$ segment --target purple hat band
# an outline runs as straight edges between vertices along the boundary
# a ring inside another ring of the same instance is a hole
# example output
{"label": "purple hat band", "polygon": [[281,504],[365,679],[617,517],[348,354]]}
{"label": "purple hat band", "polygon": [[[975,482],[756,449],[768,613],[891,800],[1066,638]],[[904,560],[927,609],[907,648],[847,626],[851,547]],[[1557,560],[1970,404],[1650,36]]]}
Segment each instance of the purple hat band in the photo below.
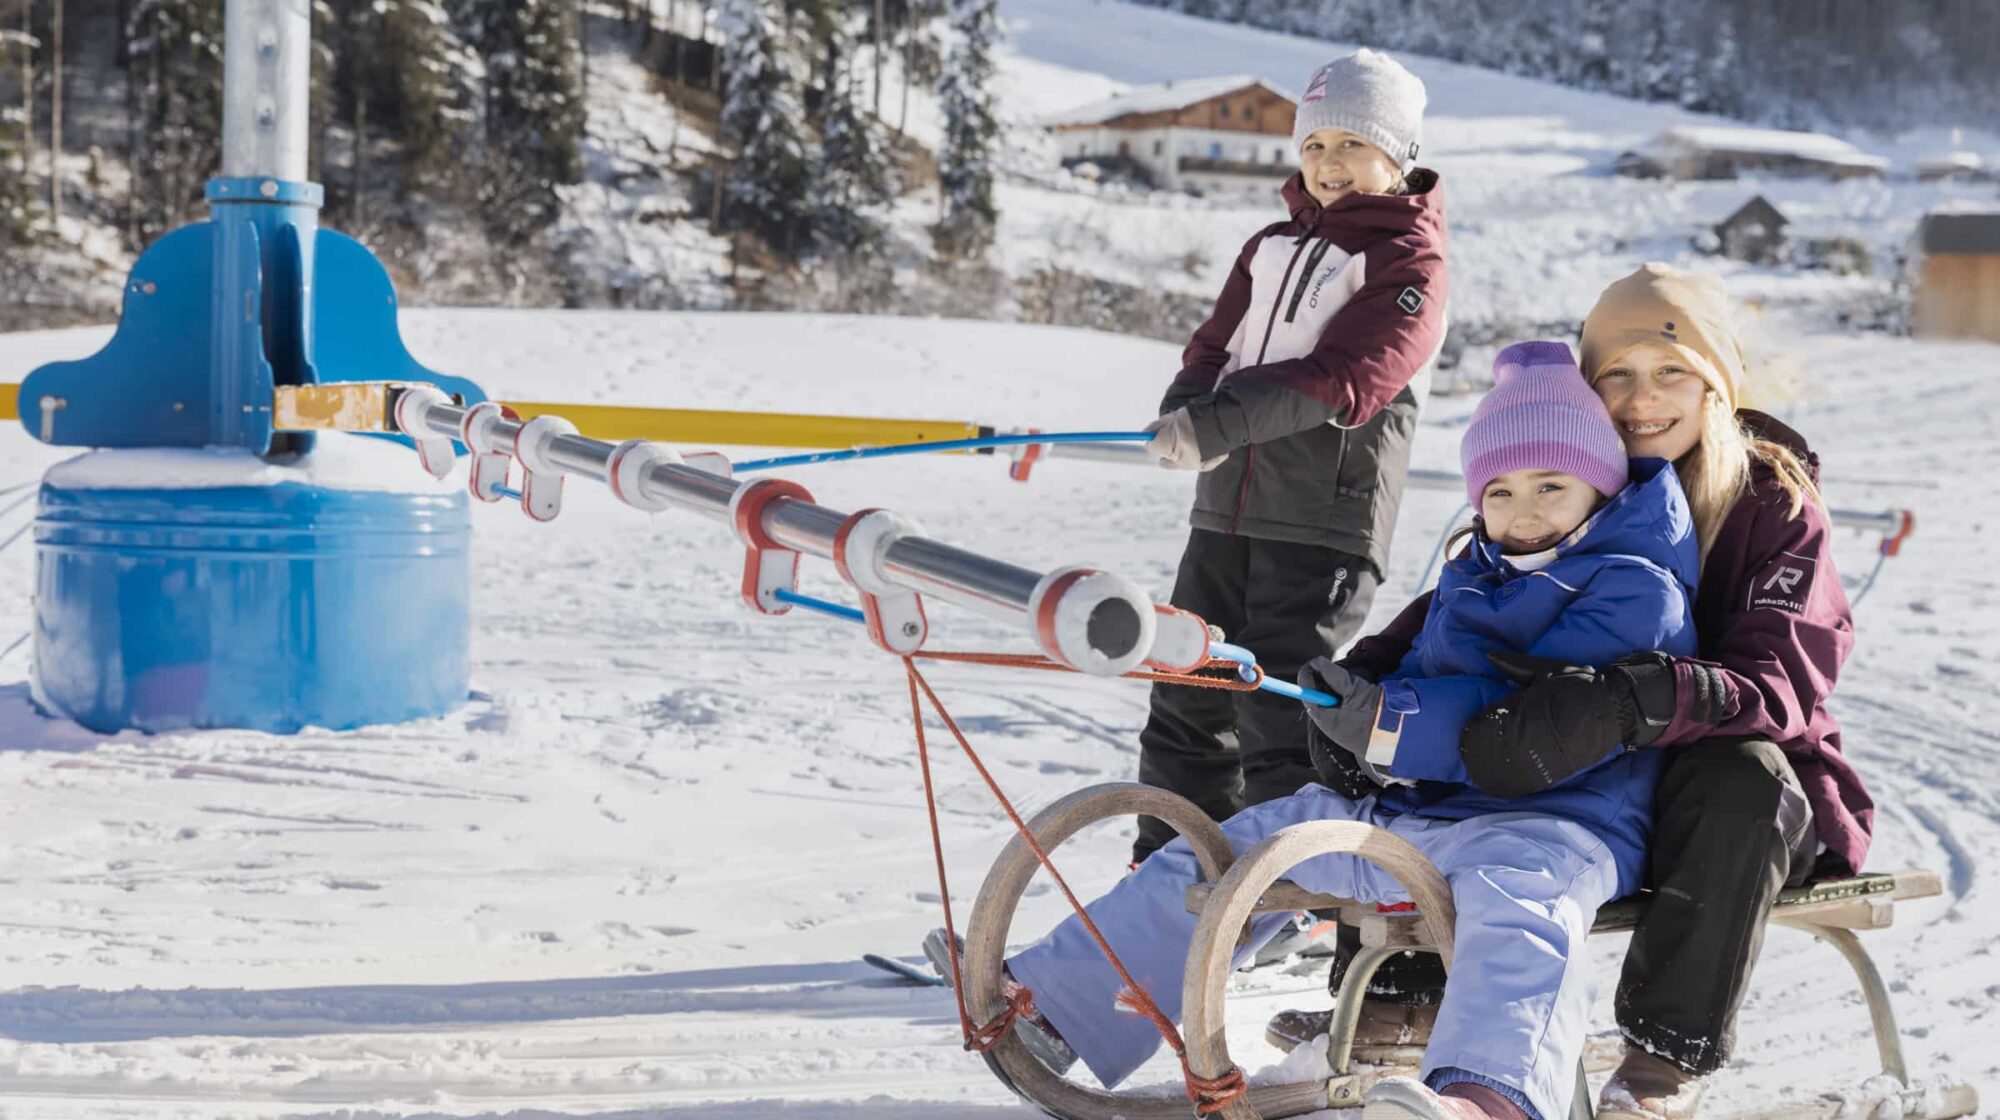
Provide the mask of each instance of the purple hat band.
{"label": "purple hat band", "polygon": [[1629,477],[1626,452],[1607,409],[1582,378],[1566,344],[1528,341],[1505,348],[1495,360],[1495,386],[1477,406],[1461,443],[1461,459],[1469,502],[1477,509],[1485,487],[1495,478],[1519,469],[1555,470],[1577,477],[1608,497],[1623,489]]}

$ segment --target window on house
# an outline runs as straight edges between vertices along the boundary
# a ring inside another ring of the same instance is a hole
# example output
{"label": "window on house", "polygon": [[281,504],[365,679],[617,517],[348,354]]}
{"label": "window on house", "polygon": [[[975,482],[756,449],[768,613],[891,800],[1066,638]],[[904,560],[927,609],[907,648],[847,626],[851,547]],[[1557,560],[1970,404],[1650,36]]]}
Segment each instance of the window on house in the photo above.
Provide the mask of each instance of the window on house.
{"label": "window on house", "polygon": [[1230,116],[1230,107],[1226,104],[1219,106],[1219,115],[1221,119],[1228,119]]}
{"label": "window on house", "polygon": [[1164,151],[1164,141],[1156,139],[1153,143],[1153,155],[1157,157],[1163,155]]}
{"label": "window on house", "polygon": [[1122,158],[1129,158],[1130,154],[1130,145],[1128,141],[1124,140],[1119,140],[1117,147],[1117,155]]}
{"label": "window on house", "polygon": [[1273,148],[1273,160],[1274,164],[1283,164],[1285,161],[1285,151],[1283,147]]}
{"label": "window on house", "polygon": [[1218,160],[1222,158],[1223,154],[1223,145],[1219,142],[1211,142],[1209,152],[1209,158]]}

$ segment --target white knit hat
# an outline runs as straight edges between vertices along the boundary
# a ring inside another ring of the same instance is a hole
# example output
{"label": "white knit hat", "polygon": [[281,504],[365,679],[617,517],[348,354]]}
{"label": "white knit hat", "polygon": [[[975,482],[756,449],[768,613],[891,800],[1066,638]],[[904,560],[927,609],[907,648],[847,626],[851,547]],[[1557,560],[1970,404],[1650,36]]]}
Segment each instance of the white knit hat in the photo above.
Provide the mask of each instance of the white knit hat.
{"label": "white knit hat", "polygon": [[1387,54],[1364,48],[1324,65],[1312,76],[1298,105],[1293,132],[1294,150],[1300,150],[1310,133],[1328,127],[1352,132],[1380,148],[1407,173],[1415,164],[1422,136],[1422,116],[1428,100],[1424,83]]}

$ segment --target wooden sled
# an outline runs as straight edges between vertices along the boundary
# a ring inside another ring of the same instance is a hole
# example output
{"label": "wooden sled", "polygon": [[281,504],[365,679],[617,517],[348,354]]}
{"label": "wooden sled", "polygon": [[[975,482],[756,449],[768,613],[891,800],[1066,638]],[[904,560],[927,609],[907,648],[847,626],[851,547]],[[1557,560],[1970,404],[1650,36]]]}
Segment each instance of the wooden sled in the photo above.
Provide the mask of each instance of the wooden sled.
{"label": "wooden sled", "polygon": [[[1356,1107],[1385,1066],[1357,1067],[1353,1039],[1367,982],[1383,960],[1407,950],[1436,951],[1450,969],[1455,912],[1444,877],[1417,849],[1387,831],[1356,822],[1315,821],[1282,829],[1237,860],[1217,825],[1190,802],[1165,791],[1131,782],[1087,787],[1056,802],[1028,821],[1036,840],[1049,853],[1082,828],[1105,819],[1149,815],[1168,822],[1193,848],[1203,879],[1188,889],[1189,910],[1200,915],[1187,963],[1181,1028],[1190,1067],[1200,1077],[1218,1077],[1233,1067],[1224,1038],[1224,1006],[1236,946],[1252,914],[1337,909],[1342,922],[1356,926],[1362,942],[1337,997],[1328,1057],[1334,1075],[1324,1080],[1252,1087],[1217,1114],[1230,1120],[1274,1120],[1325,1109]],[[1816,884],[1783,892],[1770,920],[1804,930],[1834,946],[1855,971],[1866,999],[1882,1065],[1901,1089],[1768,1110],[1766,1120],[1812,1120],[1817,1117],[1894,1115],[1903,1120],[1948,1120],[1977,1111],[1977,1093],[1968,1085],[1912,1087],[1886,986],[1854,931],[1889,926],[1896,901],[1941,894],[1939,878],[1930,872],[1905,871]],[[1058,1120],[1185,1120],[1193,1111],[1184,1096],[1152,1086],[1137,1092],[1104,1091],[1068,1080],[1041,1064],[1011,1032],[984,1056],[998,1077],[1023,1099]],[[964,960],[966,1000],[974,1022],[989,1022],[1003,1010],[1002,974],[1011,919],[1040,862],[1018,835],[1003,850],[982,886],[969,922]],[[1400,881],[1418,906],[1414,912],[1379,913],[1373,904],[1310,893],[1282,880],[1286,872],[1308,858],[1347,852],[1374,863]],[[1613,902],[1599,913],[1592,934],[1630,931],[1645,909],[1643,898]],[[1591,1120],[1594,1101],[1580,1065],[1570,1120]],[[1422,1051],[1405,1047],[1406,1053],[1367,1056],[1416,1063]]]}

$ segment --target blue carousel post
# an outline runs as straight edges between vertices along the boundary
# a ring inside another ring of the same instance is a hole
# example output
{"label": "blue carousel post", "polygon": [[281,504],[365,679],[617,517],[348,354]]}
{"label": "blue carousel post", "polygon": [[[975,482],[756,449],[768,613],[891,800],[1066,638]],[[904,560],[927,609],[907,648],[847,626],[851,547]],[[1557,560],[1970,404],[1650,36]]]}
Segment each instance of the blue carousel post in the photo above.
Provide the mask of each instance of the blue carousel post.
{"label": "blue carousel post", "polygon": [[306,435],[272,432],[273,386],[344,380],[428,381],[475,402],[485,397],[473,383],[432,373],[409,356],[396,329],[396,297],[383,268],[363,245],[317,225],[322,187],[306,180],[310,29],[308,0],[226,0],[223,168],[206,189],[212,218],[168,233],[142,255],[128,280],[118,332],[96,356],[41,367],[22,383],[22,423],[43,442],[95,448],[48,471],[38,498],[33,690],[42,707],[98,730],[245,727],[279,732],[408,720],[443,713],[465,699],[469,673],[469,521],[464,491],[433,485],[410,452],[390,441],[338,435],[315,446]]}

